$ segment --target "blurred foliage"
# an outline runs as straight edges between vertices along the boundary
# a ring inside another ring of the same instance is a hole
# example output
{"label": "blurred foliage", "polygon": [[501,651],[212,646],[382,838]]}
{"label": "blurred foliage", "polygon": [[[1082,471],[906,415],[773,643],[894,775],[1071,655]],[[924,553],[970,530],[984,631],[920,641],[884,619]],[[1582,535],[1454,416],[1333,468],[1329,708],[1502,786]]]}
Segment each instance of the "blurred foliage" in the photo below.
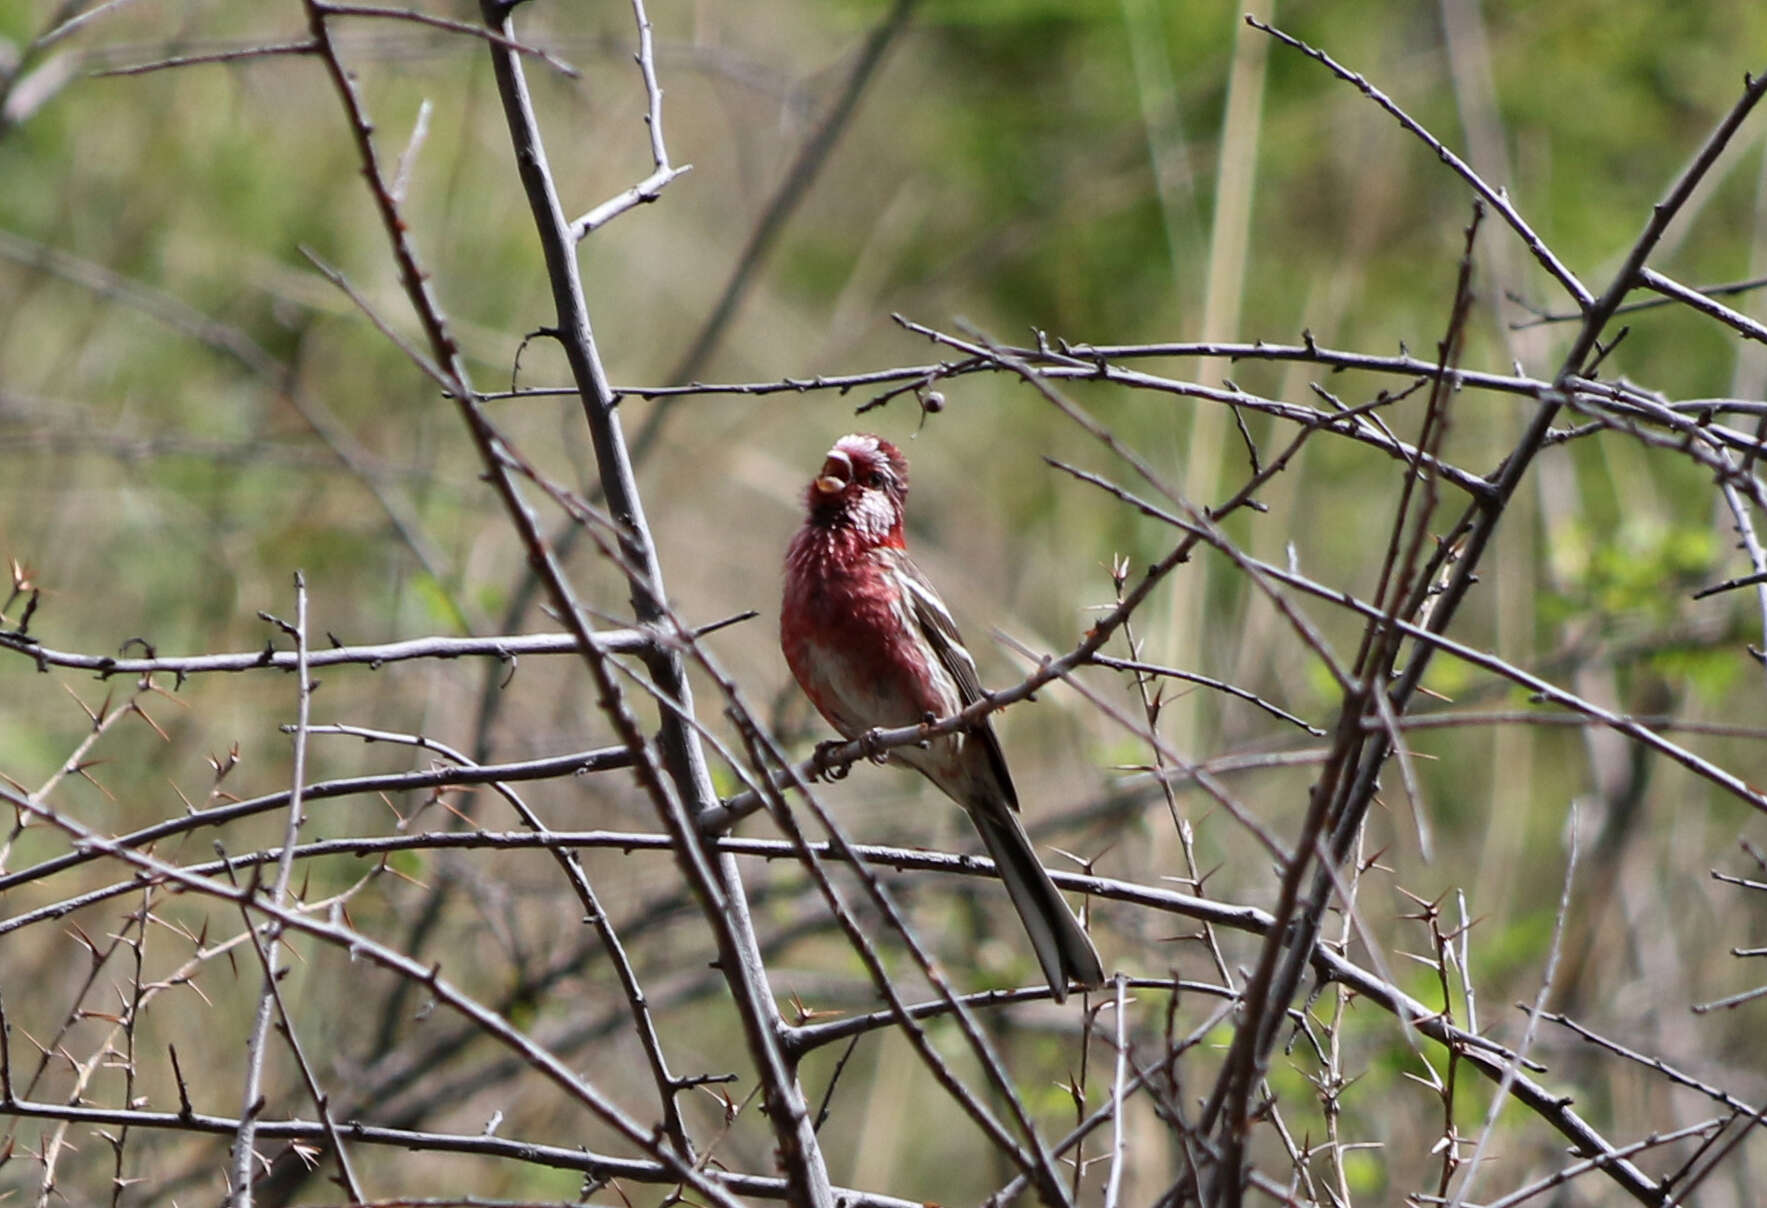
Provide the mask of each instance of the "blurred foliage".
{"label": "blurred foliage", "polygon": [[[123,5],[56,45],[31,49],[58,3],[0,3],[1,62],[68,69],[67,84],[0,130],[0,555],[28,565],[45,592],[31,631],[50,646],[104,653],[139,635],[165,653],[258,648],[276,635],[255,613],[292,613],[291,573],[306,571],[318,633],[362,643],[450,630],[553,629],[536,606],[507,619],[524,564],[445,399],[305,258],[338,266],[394,332],[414,334],[337,105],[316,63],[287,58],[106,78],[93,71],[299,35],[296,5]],[[1230,152],[1256,156],[1239,337],[1431,356],[1446,320],[1470,199],[1461,181],[1354,90],[1274,43],[1252,146],[1220,145],[1241,6],[1200,1],[925,0],[698,377],[752,381],[925,362],[945,354],[891,324],[892,311],[950,330],[965,321],[1002,340],[1156,341],[1199,337],[1219,162]],[[910,536],[999,683],[1020,669],[990,630],[1059,652],[1111,596],[1110,558],[1156,559],[1173,535],[1042,463],[1047,453],[1129,481],[1129,475],[1024,387],[978,375],[945,385],[949,409],[925,422],[907,399],[855,420],[863,393],[697,399],[678,406],[642,475],[673,601],[692,622],[760,610],[710,646],[784,736],[819,738],[773,647],[778,567],[803,477],[834,435],[872,426],[907,445],[915,467]],[[1767,7],[1740,0],[1673,6],[1325,0],[1277,9],[1276,22],[1374,81],[1453,148],[1469,145],[1441,14],[1478,14],[1505,163],[1481,165],[1584,281],[1599,286],[1767,46]],[[1611,433],[1554,450],[1508,520],[1457,635],[1531,667],[1585,659],[1626,709],[1675,711],[1689,723],[1758,718],[1760,619],[1745,591],[1694,603],[1689,592],[1744,569],[1705,472]],[[669,151],[694,171],[583,244],[597,338],[618,386],[658,384],[694,338],[750,231],[886,5],[848,2],[654,7]],[[483,390],[564,382],[556,350],[521,340],[553,318],[482,49],[435,30],[363,21],[342,40],[391,163],[430,104],[405,214]],[[1422,895],[1464,886],[1476,918],[1473,975],[1492,1011],[1535,992],[1564,870],[1564,804],[1589,790],[1589,746],[1577,731],[1514,726],[1419,733],[1422,805],[1437,827],[1434,863],[1407,863],[1402,883]],[[513,668],[443,664],[327,673],[317,712],[514,758],[606,742],[577,670],[535,659]],[[205,680],[144,703],[170,742],[127,720],[79,804],[119,830],[171,815],[210,790],[205,758],[239,741],[246,759],[227,791],[251,796],[287,782],[288,677]],[[1071,693],[1051,691],[1002,726],[1037,818],[1062,817],[1103,874],[1173,874],[1163,802],[1116,768],[1147,762],[1146,749]],[[531,68],[564,206],[579,214],[650,170],[626,8],[531,4],[523,32],[584,70],[578,80]],[[1723,947],[1744,940],[1707,872],[1754,822],[1736,802],[1666,766],[1644,784],[1640,843],[1602,853],[1633,877],[1631,926],[1713,919],[1666,1011],[1739,988]],[[1231,532],[1255,553],[1361,592],[1372,589],[1399,479],[1381,453],[1319,440]],[[1183,573],[1206,576],[1206,647],[1179,650],[1155,624],[1146,657],[1222,676],[1314,721],[1337,703],[1333,680],[1242,581],[1201,552]],[[1652,262],[1687,282],[1735,281],[1767,264],[1758,115]],[[1416,1060],[1382,1015],[1355,1009],[1367,1081],[1345,1094],[1346,1130],[1388,1145],[1347,1159],[1356,1192],[1412,1185],[1430,1100],[1401,1076]],[[1678,398],[1763,395],[1763,371],[1722,328],[1668,307],[1638,313],[1603,370]],[[1465,366],[1550,374],[1570,327],[1509,327],[1565,300],[1490,216]],[[440,923],[444,943],[483,953],[482,993],[575,939],[553,869],[538,858],[495,866],[532,910],[505,933],[487,889]],[[0,658],[0,770],[32,786],[54,773],[89,726],[60,683],[94,706],[107,686]],[[1077,385],[1070,393],[1170,478],[1183,474],[1193,401]],[[592,466],[573,401],[535,397],[495,404],[503,429],[542,469],[590,490]],[[864,770],[832,795],[862,838],[953,830],[908,781]],[[1161,362],[1150,369],[1311,403],[1314,381],[1356,405],[1388,383],[1291,365]],[[1185,795],[1218,895],[1266,902],[1268,858],[1200,795]],[[1458,396],[1444,455],[1477,472],[1493,467],[1533,405],[1508,396]],[[1617,922],[1589,941],[1610,992],[1585,1003],[1595,1025],[1625,1020],[1658,975],[1618,940]],[[624,782],[534,791],[556,825],[640,826],[652,821]],[[1214,729],[1170,736],[1187,757],[1303,742],[1239,703],[1210,704]],[[839,1003],[863,981],[850,955],[825,939],[788,950],[796,983]],[[589,860],[611,912],[650,908],[664,859]],[[1438,658],[1427,682],[1457,706],[1535,707],[1487,674]],[[1758,1015],[1701,1020],[1681,1060],[1734,1049],[1759,1084]],[[1306,775],[1234,783],[1273,832],[1287,835],[1306,806]],[[334,739],[315,743],[313,777],[411,765],[410,752]],[[1109,960],[1155,975],[1196,956],[1125,925]],[[571,573],[611,625],[630,614],[622,579],[581,551]],[[389,929],[410,923],[421,893],[388,878],[351,908]],[[1396,778],[1371,840],[1415,860],[1416,841]],[[1618,1135],[1647,1131],[1660,1116],[1620,1090],[1594,1095]],[[1688,742],[1767,784],[1758,742]],[[320,807],[324,834],[382,828],[371,803]],[[1335,653],[1353,654],[1360,624],[1342,612],[1308,606]],[[377,492],[417,517],[434,566],[396,533]],[[914,1145],[958,1151],[939,1118],[909,1119]],[[562,1029],[578,1011],[564,993],[521,1013]],[[1130,41],[1148,33],[1171,88],[1135,68]],[[30,830],[10,853],[14,868],[64,845]],[[451,863],[401,856],[393,872],[428,884]],[[340,1047],[368,1062],[375,1032],[340,1023]],[[1059,1080],[1060,1053],[1027,1044],[1021,1062]],[[463,1094],[445,1123],[475,1131],[484,1105]],[[489,731],[478,729],[484,684],[508,681]],[[1398,895],[1373,925],[1412,943]],[[1248,455],[1229,425],[1223,482],[1243,473]],[[664,1016],[687,1036],[712,1014],[692,1003]],[[1520,1164],[1542,1143],[1517,1128],[1499,1147]],[[1281,1086],[1304,1099],[1309,1058],[1296,1054]],[[343,434],[353,471],[315,431],[314,415]],[[1386,416],[1405,435],[1422,421],[1417,397]],[[1288,433],[1254,415],[1248,422],[1266,453]],[[1131,821],[1102,808],[1118,791],[1140,793]],[[628,433],[658,405],[625,397]],[[314,874],[335,889],[361,873],[352,864]],[[220,1034],[188,1060],[232,1060]],[[962,967],[962,935],[941,937],[948,967]],[[784,930],[800,910],[786,901],[764,918]],[[551,1174],[519,1193],[569,1194]],[[941,895],[925,889],[916,908],[939,920]],[[268,823],[228,842],[273,843]]]}

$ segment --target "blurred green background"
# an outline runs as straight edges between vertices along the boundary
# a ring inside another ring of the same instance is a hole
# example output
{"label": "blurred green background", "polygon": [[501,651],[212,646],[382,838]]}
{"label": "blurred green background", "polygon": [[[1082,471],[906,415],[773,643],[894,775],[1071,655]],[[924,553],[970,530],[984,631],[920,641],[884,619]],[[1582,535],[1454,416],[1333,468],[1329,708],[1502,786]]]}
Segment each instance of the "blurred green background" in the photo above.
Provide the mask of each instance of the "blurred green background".
{"label": "blurred green background", "polygon": [[[980,0],[909,4],[899,29],[882,3],[704,3],[654,8],[668,150],[693,171],[581,245],[595,334],[616,386],[670,385],[793,161],[835,108],[870,37],[884,57],[692,378],[757,382],[922,363],[943,355],[889,319],[1105,344],[1221,337],[1432,355],[1446,320],[1471,197],[1462,182],[1358,92],[1211,2]],[[49,45],[34,45],[61,5],[3,0],[0,63],[11,83],[0,128],[0,551],[43,590],[31,632],[52,647],[103,653],[138,635],[164,653],[255,649],[274,636],[255,612],[292,616],[292,572],[306,573],[315,630],[343,641],[557,628],[532,605],[511,616],[525,564],[448,402],[302,255],[337,266],[398,332],[415,333],[334,96],[317,62],[291,57],[99,79],[94,71],[304,36],[296,5],[128,4]],[[1415,745],[1436,852],[1426,864],[1396,783],[1367,848],[1391,848],[1361,910],[1399,950],[1423,943],[1394,884],[1427,898],[1464,888],[1475,931],[1473,974],[1492,1017],[1536,992],[1564,871],[1567,803],[1580,798],[1584,857],[1561,996],[1588,1023],[1761,1097],[1760,1009],[1695,1020],[1685,1007],[1753,984],[1727,948],[1762,940],[1761,910],[1711,878],[1760,820],[1704,783],[1572,727],[1497,726],[1420,732]],[[774,643],[779,563],[803,483],[835,436],[862,427],[903,443],[914,466],[909,538],[998,685],[1023,670],[992,630],[1047,652],[1068,649],[1111,593],[1111,557],[1158,558],[1172,534],[1044,465],[1050,454],[1121,475],[1109,457],[1023,385],[979,374],[946,385],[947,409],[923,422],[910,397],[855,420],[864,392],[697,398],[673,405],[639,472],[673,602],[691,622],[760,611],[709,643],[746,695],[798,749],[825,735],[791,685]],[[1596,292],[1767,46],[1767,9],[1739,0],[1690,5],[1317,1],[1266,15],[1369,79],[1486,174]],[[1548,451],[1513,509],[1455,633],[1623,711],[1750,725],[1760,717],[1760,617],[1742,592],[1694,604],[1690,590],[1746,570],[1707,473],[1612,433]],[[361,20],[341,36],[390,164],[422,121],[404,213],[480,388],[564,384],[563,357],[524,335],[552,320],[550,297],[482,47],[436,30]],[[285,784],[294,696],[287,676],[208,679],[143,703],[170,741],[130,718],[104,739],[104,763],[57,791],[65,809],[119,831],[176,812],[211,791],[206,758],[238,742],[245,760],[226,787],[244,797]],[[1153,882],[1178,872],[1164,803],[1130,772],[1148,748],[1072,692],[1051,689],[1000,723],[1030,812],[1107,873]],[[315,716],[415,733],[507,760],[606,743],[585,678],[570,660],[524,660],[483,727],[486,667],[451,663],[326,674]],[[582,213],[651,171],[627,6],[535,4],[521,10],[522,33],[581,69],[577,79],[529,66],[565,209]],[[1371,592],[1401,475],[1372,449],[1320,440],[1229,531],[1251,552],[1356,592]],[[1231,680],[1321,725],[1336,705],[1330,681],[1265,600],[1200,557],[1143,614],[1148,658]],[[1756,116],[1651,262],[1686,283],[1733,281],[1767,270],[1767,166]],[[1221,412],[1166,395],[1077,387],[1071,393],[1200,503],[1223,499],[1244,475],[1245,451]],[[487,994],[578,931],[551,865],[537,856],[476,864],[515,904],[480,886],[443,926],[457,942],[490,943],[473,976]],[[1466,367],[1551,376],[1572,328],[1509,324],[1566,304],[1509,232],[1486,217]],[[1683,311],[1642,311],[1603,370],[1679,399],[1763,395],[1762,351]],[[1362,1167],[1366,1195],[1411,1188],[1434,1159],[1402,1042],[1370,1011],[1355,1024],[1369,1078],[1344,1100],[1359,1135],[1386,1142]],[[34,788],[79,742],[107,686],[0,657],[0,773]],[[830,793],[857,838],[943,846],[968,842],[960,821],[908,777],[866,769]],[[1549,1039],[1544,1048],[1592,1118],[1623,1139],[1682,1119],[1646,1076]],[[1238,701],[1192,694],[1171,705],[1163,736],[1188,759],[1304,747],[1311,741]],[[543,396],[494,403],[494,418],[537,465],[588,490],[594,463],[574,400]],[[1356,405],[1391,383],[1290,364],[1163,361],[1156,371],[1308,404],[1315,381]],[[1202,797],[1181,796],[1215,895],[1267,904],[1274,883],[1255,845]],[[1525,399],[1468,393],[1456,398],[1445,456],[1478,473],[1494,467],[1532,411]],[[628,785],[563,785],[532,794],[554,826],[650,826]],[[1171,922],[1100,910],[1107,964],[1158,975],[1176,961]],[[857,967],[824,940],[785,949],[778,985],[840,1004],[860,997]],[[66,1011],[68,939],[40,928],[10,937],[6,962],[35,980],[46,1020]],[[871,1123],[924,1155],[946,1134],[906,1106],[926,1089],[878,1059]],[[615,916],[647,918],[674,874],[666,859],[591,860]],[[976,958],[954,936],[942,952],[1002,983],[1025,973],[1013,921],[984,893],[968,926],[999,937]],[[1292,832],[1311,776],[1305,768],[1235,779],[1234,791],[1277,835]],[[961,1200],[942,1174],[892,1171],[880,1134],[835,1178]],[[1463,706],[1528,706],[1492,678],[1438,658],[1430,685]],[[423,891],[384,877],[351,906],[360,924],[399,934]],[[316,741],[313,777],[412,765],[408,751]],[[610,625],[630,615],[615,568],[580,552],[572,577]],[[1767,776],[1759,738],[1691,735],[1685,742],[1758,784]],[[393,814],[360,800],[324,806],[316,833],[381,833]],[[163,1035],[228,1069],[231,1023],[194,1038],[164,1018]],[[1360,633],[1354,619],[1312,602],[1306,610],[1344,658]],[[591,982],[533,1005],[563,1022],[608,988]],[[64,848],[53,832],[18,835],[8,869]],[[724,1025],[704,1000],[682,999],[676,1035]],[[370,1062],[376,1040],[334,1015],[337,1050]],[[1501,1146],[1518,1169],[1553,1143],[1536,1129]],[[936,885],[903,891],[926,921],[950,911]],[[18,909],[73,891],[66,880],[25,890]],[[237,851],[273,838],[270,820],[228,838]],[[788,894],[763,929],[786,929],[804,907]],[[1120,677],[1087,681],[1134,713]],[[626,397],[629,434],[660,405]],[[432,1124],[474,1131],[476,1103]],[[1250,418],[1267,453],[1289,430]],[[1415,436],[1421,399],[1388,416]],[[206,836],[161,854],[205,858]],[[524,1128],[559,1127],[530,1103]]]}

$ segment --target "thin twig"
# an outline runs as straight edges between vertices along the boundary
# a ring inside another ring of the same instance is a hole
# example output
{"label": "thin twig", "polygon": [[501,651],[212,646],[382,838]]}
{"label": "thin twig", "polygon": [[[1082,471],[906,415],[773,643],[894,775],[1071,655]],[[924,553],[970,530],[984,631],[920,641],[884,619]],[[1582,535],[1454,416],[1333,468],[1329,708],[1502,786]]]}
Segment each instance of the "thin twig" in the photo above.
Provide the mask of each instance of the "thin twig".
{"label": "thin twig", "polygon": [[1569,848],[1557,911],[1545,966],[1534,1001],[1527,1010],[1527,1023],[1515,1050],[1517,1062],[1507,1069],[1489,1108],[1473,1152],[1467,1160],[1459,1185],[1449,1203],[1449,1208],[1460,1208],[1465,1203],[1494,1134],[1501,1103],[1506,1099],[1513,1074],[1519,1072],[1519,1062],[1532,1050],[1546,1001],[1555,980],[1569,918],[1572,892],[1580,849],[1579,816],[1577,804],[1574,799],[1570,805],[1567,823]]}
{"label": "thin twig", "polygon": [[1767,326],[1727,306],[1644,265],[1639,269],[1638,276],[1640,284],[1712,318],[1750,339],[1760,342],[1767,342]]}
{"label": "thin twig", "polygon": [[672,166],[663,133],[662,120],[662,91],[655,72],[652,27],[642,0],[631,0],[639,36],[639,49],[635,57],[640,70],[647,99],[646,121],[654,170],[642,181],[596,207],[571,225],[571,237],[580,240],[624,211],[656,200],[671,181],[691,170],[691,165]]}
{"label": "thin twig", "polygon": [[1115,977],[1115,1062],[1111,1098],[1112,1133],[1109,1170],[1104,1193],[1105,1208],[1116,1208],[1120,1194],[1123,1169],[1128,1150],[1124,1118],[1124,1098],[1128,1068],[1127,979],[1119,972]]}
{"label": "thin twig", "polygon": [[[452,638],[438,635],[373,645],[340,645],[308,653],[308,665],[315,668],[343,665],[359,665],[375,669],[384,664],[419,659],[454,659],[466,657],[489,657],[508,662],[521,655],[577,654],[580,649],[574,634],[554,633]],[[101,679],[114,675],[166,672],[179,677],[214,672],[244,672],[262,669],[295,670],[296,653],[267,647],[261,651],[183,656],[116,657],[55,650],[14,633],[0,632],[0,647],[33,659],[43,669],[54,666],[91,670]],[[655,646],[655,631],[639,627],[596,631],[589,640],[605,654],[635,654]],[[757,616],[754,610],[746,611],[692,630],[696,637]]]}
{"label": "thin twig", "polygon": [[1520,238],[1533,256],[1587,314],[1596,297],[1546,245],[1510,202],[1506,190],[1491,186],[1469,165],[1363,76],[1340,65],[1327,53],[1251,16],[1246,16],[1246,23],[1317,61],[1341,79],[1351,84],[1386,112],[1445,163],[1494,209]]}
{"label": "thin twig", "polygon": [[[261,1084],[272,1012],[276,1001],[276,982],[279,976],[281,929],[273,923],[266,927],[261,945],[263,980],[246,1049],[246,1069],[239,1127],[232,1150],[230,1202],[238,1208],[251,1208],[253,1200],[256,1119],[262,1108]],[[303,798],[312,685],[307,665],[307,628],[308,598],[304,575],[295,572],[296,618],[288,633],[295,643],[297,685],[297,717],[293,748],[292,780],[283,843],[267,902],[280,911],[287,901],[297,839],[304,821]],[[252,902],[249,896],[240,903],[248,927],[254,927],[251,917]],[[342,1167],[347,1184],[352,1179],[345,1163]],[[340,1148],[338,1161],[345,1162]]]}
{"label": "thin twig", "polygon": [[102,69],[92,74],[99,77],[116,77],[141,75],[166,70],[196,66],[270,58],[312,55],[319,52],[316,42],[308,40],[266,44],[197,54],[174,56],[154,61],[114,68]]}
{"label": "thin twig", "polygon": [[424,25],[450,32],[480,39],[496,47],[538,59],[568,78],[581,79],[581,72],[573,66],[542,49],[508,37],[493,29],[426,13],[415,10],[371,5],[336,3],[331,0],[315,0],[319,9],[324,15],[388,19]]}
{"label": "thin twig", "polygon": [[[365,794],[390,793],[517,781],[548,780],[631,767],[630,751],[621,747],[591,750],[512,763],[434,768],[316,782],[304,788],[303,797],[306,802]],[[217,826],[288,806],[292,791],[287,790],[244,800],[229,800],[114,837],[116,843],[125,848],[144,848],[170,836]],[[74,850],[0,877],[0,891],[54,876],[98,858],[97,852]],[[45,918],[56,918],[95,900],[89,893],[0,920],[0,935]],[[387,732],[365,733],[358,728],[342,726],[311,726],[309,733],[345,733],[368,737],[370,741],[397,741],[400,736]],[[424,739],[416,745],[437,749]]]}
{"label": "thin twig", "polygon": [[1120,670],[1131,671],[1141,675],[1178,679],[1223,692],[1249,702],[1274,717],[1300,728],[1316,737],[1324,737],[1327,732],[1284,710],[1252,692],[1215,678],[1177,668],[1095,653],[1091,661],[1097,665]]}

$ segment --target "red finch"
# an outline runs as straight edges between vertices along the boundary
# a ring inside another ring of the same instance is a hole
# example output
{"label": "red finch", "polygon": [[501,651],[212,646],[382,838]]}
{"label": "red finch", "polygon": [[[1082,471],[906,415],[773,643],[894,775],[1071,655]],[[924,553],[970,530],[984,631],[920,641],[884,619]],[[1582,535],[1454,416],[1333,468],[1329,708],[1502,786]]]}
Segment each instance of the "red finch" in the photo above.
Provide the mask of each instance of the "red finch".
{"label": "red finch", "polygon": [[[875,728],[901,727],[956,713],[983,695],[976,666],[940,596],[908,556],[902,533],[908,483],[907,461],[895,446],[873,435],[848,435],[837,441],[805,495],[807,515],[787,554],[781,622],[782,651],[798,683],[821,714],[848,740]],[[1070,981],[1091,987],[1104,981],[1100,958],[1039,861],[1017,814],[1017,796],[997,738],[985,718],[966,730],[890,751],[890,758],[922,773],[969,814],[994,862],[1027,931],[1055,1000],[1064,1000]]]}

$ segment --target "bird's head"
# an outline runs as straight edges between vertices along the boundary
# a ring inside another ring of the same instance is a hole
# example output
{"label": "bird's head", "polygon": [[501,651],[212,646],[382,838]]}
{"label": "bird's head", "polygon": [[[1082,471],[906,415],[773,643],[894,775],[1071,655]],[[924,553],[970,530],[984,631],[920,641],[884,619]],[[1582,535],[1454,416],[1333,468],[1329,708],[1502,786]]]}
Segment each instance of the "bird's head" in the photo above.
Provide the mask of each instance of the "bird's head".
{"label": "bird's head", "polygon": [[873,435],[855,434],[842,437],[827,454],[819,473],[806,490],[806,506],[810,523],[824,528],[849,528],[875,543],[900,543],[903,513],[908,486],[908,467],[905,457],[894,445]]}

